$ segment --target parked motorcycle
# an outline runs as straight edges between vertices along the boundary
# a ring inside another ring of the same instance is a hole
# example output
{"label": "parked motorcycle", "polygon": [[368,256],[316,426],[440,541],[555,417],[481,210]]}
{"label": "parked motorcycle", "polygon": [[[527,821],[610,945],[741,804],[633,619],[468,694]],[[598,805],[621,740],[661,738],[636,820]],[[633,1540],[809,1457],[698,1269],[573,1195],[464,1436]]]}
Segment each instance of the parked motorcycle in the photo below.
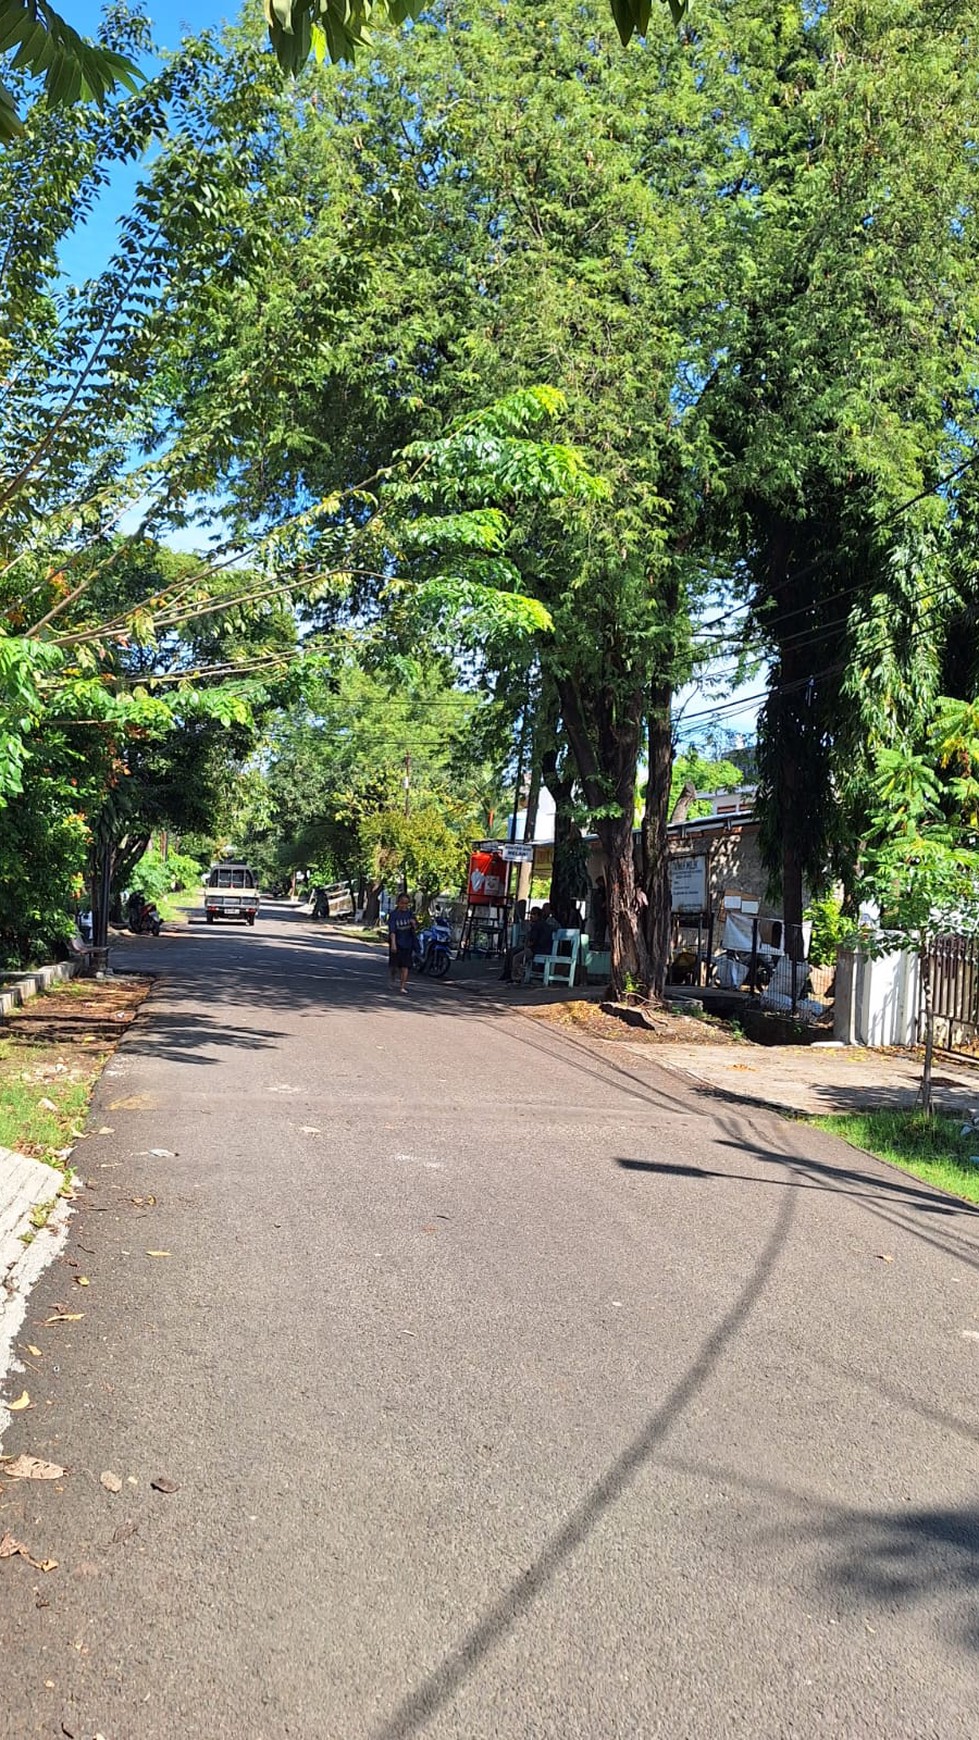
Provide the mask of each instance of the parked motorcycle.
{"label": "parked motorcycle", "polygon": [[442,978],[448,973],[451,956],[451,927],[441,916],[436,915],[417,937],[413,957],[413,965],[416,971],[429,973],[431,977]]}
{"label": "parked motorcycle", "polygon": [[136,934],[152,934],[158,937],[162,928],[162,921],[156,905],[137,892],[130,895],[127,905],[127,918],[129,929]]}

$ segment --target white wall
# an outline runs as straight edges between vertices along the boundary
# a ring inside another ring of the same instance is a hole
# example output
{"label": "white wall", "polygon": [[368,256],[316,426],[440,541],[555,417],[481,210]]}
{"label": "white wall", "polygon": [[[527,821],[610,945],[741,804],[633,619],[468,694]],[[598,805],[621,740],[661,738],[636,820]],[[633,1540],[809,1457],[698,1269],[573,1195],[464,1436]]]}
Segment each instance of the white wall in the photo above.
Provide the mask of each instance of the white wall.
{"label": "white wall", "polygon": [[874,960],[859,952],[844,950],[839,953],[836,978],[834,1034],[836,1038],[848,1043],[877,1047],[913,1045],[919,1043],[920,979],[917,957],[900,951]]}

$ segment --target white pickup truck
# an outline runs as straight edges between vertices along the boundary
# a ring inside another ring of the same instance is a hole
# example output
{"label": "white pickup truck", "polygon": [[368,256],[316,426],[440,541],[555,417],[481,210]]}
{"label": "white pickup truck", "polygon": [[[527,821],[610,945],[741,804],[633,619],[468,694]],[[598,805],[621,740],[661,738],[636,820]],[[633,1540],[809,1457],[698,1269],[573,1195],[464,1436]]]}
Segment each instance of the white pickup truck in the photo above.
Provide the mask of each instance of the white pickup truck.
{"label": "white pickup truck", "polygon": [[257,876],[248,865],[241,863],[222,862],[211,867],[205,884],[204,903],[207,924],[211,924],[217,919],[243,919],[249,925],[254,925],[259,908],[260,896]]}

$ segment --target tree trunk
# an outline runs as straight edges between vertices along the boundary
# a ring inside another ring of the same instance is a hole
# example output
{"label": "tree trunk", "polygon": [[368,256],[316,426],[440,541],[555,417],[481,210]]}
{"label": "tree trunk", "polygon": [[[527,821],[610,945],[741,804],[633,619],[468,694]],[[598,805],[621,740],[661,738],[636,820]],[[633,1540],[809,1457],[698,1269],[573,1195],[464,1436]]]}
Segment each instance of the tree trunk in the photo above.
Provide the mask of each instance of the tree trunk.
{"label": "tree trunk", "polygon": [[379,922],[381,884],[377,882],[371,882],[368,887],[364,902],[363,919],[364,927],[375,926]]}
{"label": "tree trunk", "polygon": [[637,886],[633,839],[638,766],[646,696],[641,689],[626,697],[609,691],[584,696],[566,679],[558,684],[563,722],[581,779],[586,802],[596,815],[595,828],[605,855],[612,993],[620,996],[628,986],[644,996],[649,994],[650,959],[639,908],[647,902],[646,890]]}
{"label": "tree trunk", "polygon": [[693,803],[697,798],[696,786],[688,780],[679,793],[670,818],[670,822],[681,823],[686,820]]}
{"label": "tree trunk", "polygon": [[634,861],[632,816],[599,819],[597,833],[605,854],[608,913],[608,931],[611,959],[611,982],[613,995],[621,996],[628,991],[647,996],[650,982],[650,961],[640,913]]}
{"label": "tree trunk", "polygon": [[662,999],[667,981],[671,950],[672,912],[667,828],[673,752],[671,720],[672,684],[664,683],[655,687],[651,696],[648,735],[649,767],[641,836],[642,878],[646,901],[643,911],[643,927],[648,958],[648,990],[651,997]]}
{"label": "tree trunk", "polygon": [[581,893],[582,863],[582,841],[573,806],[574,778],[563,778],[555,771],[548,774],[548,784],[555,802],[554,845],[552,874],[549,898],[553,916],[561,928],[574,928],[578,916],[574,903]]}

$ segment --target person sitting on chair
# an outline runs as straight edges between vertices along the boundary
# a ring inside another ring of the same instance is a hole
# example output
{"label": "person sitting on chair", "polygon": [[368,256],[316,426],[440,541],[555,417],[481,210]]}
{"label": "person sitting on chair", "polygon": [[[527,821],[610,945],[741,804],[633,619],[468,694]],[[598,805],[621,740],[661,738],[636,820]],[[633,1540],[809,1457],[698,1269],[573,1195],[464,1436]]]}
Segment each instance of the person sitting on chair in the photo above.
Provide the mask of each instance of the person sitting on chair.
{"label": "person sitting on chair", "polygon": [[549,908],[545,906],[544,910],[536,906],[531,909],[528,923],[521,942],[507,951],[505,966],[500,978],[505,982],[521,983],[536,954],[550,953],[554,927],[553,921],[549,916]]}

